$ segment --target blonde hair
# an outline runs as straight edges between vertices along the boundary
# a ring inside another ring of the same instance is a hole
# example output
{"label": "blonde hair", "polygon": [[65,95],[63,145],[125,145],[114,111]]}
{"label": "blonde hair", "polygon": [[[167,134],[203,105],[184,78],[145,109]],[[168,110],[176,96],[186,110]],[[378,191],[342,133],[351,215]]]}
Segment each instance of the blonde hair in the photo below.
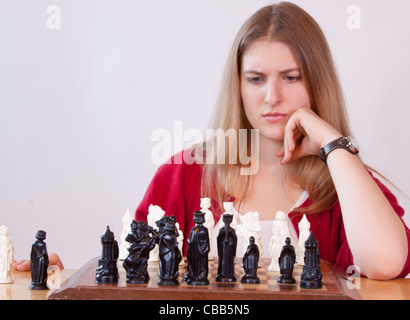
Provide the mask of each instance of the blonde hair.
{"label": "blonde hair", "polygon": [[[319,116],[333,126],[343,135],[347,136],[351,134],[348,122],[343,94],[327,41],[320,27],[312,17],[298,6],[288,2],[280,2],[260,9],[246,21],[238,33],[230,51],[223,76],[222,85],[216,105],[213,125],[214,129],[220,128],[226,130],[253,129],[245,115],[240,92],[240,79],[242,56],[255,40],[262,39],[284,43],[290,48],[298,62],[311,100],[311,108]],[[318,213],[334,205],[336,198],[336,192],[330,174],[325,165],[316,155],[299,159],[286,166],[286,177],[308,192],[313,203],[302,211],[309,214]],[[238,164],[217,164],[203,164],[203,171],[201,185],[201,192],[203,196],[212,197],[219,205],[220,210],[222,202],[235,193],[236,199],[240,203],[245,196],[249,185],[249,176],[242,176],[238,174]],[[226,148],[227,152],[239,145],[230,145]],[[204,153],[200,156],[206,155],[206,147],[202,145]],[[241,190],[238,195],[238,186],[241,186]],[[250,140],[247,142],[249,151]]]}

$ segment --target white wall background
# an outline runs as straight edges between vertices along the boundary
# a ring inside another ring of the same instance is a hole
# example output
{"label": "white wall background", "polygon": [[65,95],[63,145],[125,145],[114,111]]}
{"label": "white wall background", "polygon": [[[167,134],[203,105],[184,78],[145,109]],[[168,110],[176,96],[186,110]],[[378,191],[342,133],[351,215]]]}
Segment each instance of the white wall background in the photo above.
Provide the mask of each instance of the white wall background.
{"label": "white wall background", "polygon": [[[224,64],[234,36],[244,20],[270,1],[228,0],[70,0],[0,0],[0,223],[10,227],[17,260],[27,258],[37,229],[46,229],[48,250],[58,252],[67,268],[79,268],[102,250],[99,239],[107,224],[120,238],[122,217],[128,208],[134,213],[157,167],[151,160],[151,150],[158,143],[150,139],[155,129],[164,128],[173,132],[174,121],[182,121],[183,131],[191,128],[206,129],[215,101]],[[353,130],[361,146],[362,158],[392,180],[406,194],[410,194],[409,144],[410,92],[410,21],[408,17],[410,2],[406,0],[300,0],[295,2],[307,10],[321,25],[329,40],[344,88]],[[351,4],[361,8],[361,29],[350,30],[346,25],[349,15],[346,11]],[[61,11],[61,29],[49,29],[46,24],[51,15],[46,13],[49,5],[57,5]],[[410,201],[397,193],[404,208],[410,212]],[[410,213],[404,218],[410,226]]]}

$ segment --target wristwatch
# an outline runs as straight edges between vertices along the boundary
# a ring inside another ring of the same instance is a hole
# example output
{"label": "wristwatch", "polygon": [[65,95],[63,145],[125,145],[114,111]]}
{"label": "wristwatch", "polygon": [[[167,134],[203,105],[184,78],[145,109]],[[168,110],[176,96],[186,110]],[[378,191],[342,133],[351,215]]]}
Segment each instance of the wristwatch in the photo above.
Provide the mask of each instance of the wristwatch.
{"label": "wristwatch", "polygon": [[321,149],[318,155],[321,160],[325,163],[327,163],[327,157],[329,153],[338,148],[342,148],[350,152],[350,153],[355,155],[359,153],[357,143],[354,138],[350,137],[342,137],[335,140],[331,142]]}

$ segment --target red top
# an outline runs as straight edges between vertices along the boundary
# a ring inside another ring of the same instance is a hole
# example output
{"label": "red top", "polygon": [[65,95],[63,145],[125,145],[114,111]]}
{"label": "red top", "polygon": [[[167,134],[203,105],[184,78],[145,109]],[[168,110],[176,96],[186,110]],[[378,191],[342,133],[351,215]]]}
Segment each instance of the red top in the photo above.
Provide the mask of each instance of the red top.
{"label": "red top", "polygon": [[[200,190],[201,180],[201,166],[195,163],[191,164],[174,164],[174,158],[181,159],[181,152],[170,159],[167,163],[159,167],[146,192],[144,197],[136,211],[135,220],[147,221],[148,208],[151,204],[160,206],[169,216],[174,215],[184,235],[188,235],[194,226],[193,213],[200,208],[201,194]],[[319,243],[320,258],[340,265],[345,271],[348,266],[355,264],[347,241],[339,201],[333,207],[315,215],[306,215],[310,225],[310,229]],[[381,183],[377,178],[373,177],[400,218],[404,224],[410,250],[410,231],[402,219],[404,212],[403,208],[399,205],[397,199],[386,186]],[[298,225],[303,215],[291,212],[289,216],[299,237],[299,230]],[[406,263],[398,278],[406,277],[410,270],[410,255],[408,255]],[[213,209],[215,224],[219,220],[221,213],[219,209]],[[307,207],[312,200],[308,199],[299,207]],[[187,243],[185,238],[183,250],[186,256]],[[394,243],[388,244],[393,247]]]}

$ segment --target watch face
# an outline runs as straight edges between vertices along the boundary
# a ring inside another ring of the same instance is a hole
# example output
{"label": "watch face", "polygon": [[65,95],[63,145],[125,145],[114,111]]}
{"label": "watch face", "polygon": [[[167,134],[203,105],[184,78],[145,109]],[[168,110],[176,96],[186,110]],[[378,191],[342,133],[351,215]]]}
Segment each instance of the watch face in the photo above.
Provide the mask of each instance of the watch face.
{"label": "watch face", "polygon": [[357,139],[356,141],[353,137],[349,136],[349,138],[348,136],[349,142],[357,151],[357,153],[359,149]]}

